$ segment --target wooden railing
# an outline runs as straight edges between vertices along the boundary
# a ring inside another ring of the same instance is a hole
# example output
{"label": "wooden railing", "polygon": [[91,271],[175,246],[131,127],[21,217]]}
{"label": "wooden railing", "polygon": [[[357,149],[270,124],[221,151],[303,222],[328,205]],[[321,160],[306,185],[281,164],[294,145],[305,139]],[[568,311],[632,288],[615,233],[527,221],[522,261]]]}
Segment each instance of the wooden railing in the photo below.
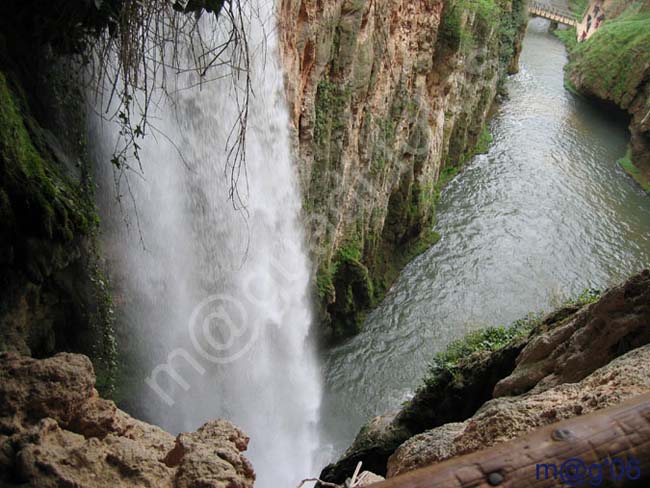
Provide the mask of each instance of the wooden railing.
{"label": "wooden railing", "polygon": [[[622,486],[630,482],[636,486],[649,486],[650,476],[650,394],[646,394],[614,407],[571,419],[539,429],[523,437],[477,452],[424,468],[372,485],[373,488],[434,488],[505,487],[604,486]],[[596,484],[598,465],[600,469],[601,483]],[[563,483],[569,477],[573,482]]]}
{"label": "wooden railing", "polygon": [[560,23],[571,26],[576,26],[578,23],[574,15],[570,11],[556,7],[550,3],[538,2],[529,2],[528,6],[528,10],[531,14],[551,20]]}

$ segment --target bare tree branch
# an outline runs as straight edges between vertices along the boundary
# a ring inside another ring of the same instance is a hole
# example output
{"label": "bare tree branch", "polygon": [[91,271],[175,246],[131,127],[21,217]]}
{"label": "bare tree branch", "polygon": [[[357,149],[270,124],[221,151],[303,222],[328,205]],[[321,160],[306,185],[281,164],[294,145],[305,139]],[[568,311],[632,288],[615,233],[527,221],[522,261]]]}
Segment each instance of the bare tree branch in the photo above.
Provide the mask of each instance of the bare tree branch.
{"label": "bare tree branch", "polygon": [[[93,91],[101,118],[119,124],[119,138],[111,159],[118,201],[124,196],[119,186],[125,185],[130,199],[135,203],[128,178],[134,173],[141,177],[144,171],[140,158],[141,140],[152,133],[161,135],[171,143],[180,155],[180,150],[170,137],[152,125],[151,110],[157,104],[154,99],[159,92],[169,98],[180,90],[198,86],[228,76],[233,77],[234,95],[238,110],[238,116],[229,133],[225,147],[226,161],[224,172],[230,183],[229,197],[235,209],[246,209],[240,193],[240,183],[243,178],[247,192],[246,151],[246,133],[252,85],[250,73],[250,56],[246,30],[248,25],[240,0],[124,0],[110,27],[92,41],[88,83],[94,83]],[[176,87],[178,73],[195,73],[198,81],[187,87]],[[208,22],[200,20],[206,13],[215,17]],[[223,67],[229,68],[230,75],[224,74]]]}

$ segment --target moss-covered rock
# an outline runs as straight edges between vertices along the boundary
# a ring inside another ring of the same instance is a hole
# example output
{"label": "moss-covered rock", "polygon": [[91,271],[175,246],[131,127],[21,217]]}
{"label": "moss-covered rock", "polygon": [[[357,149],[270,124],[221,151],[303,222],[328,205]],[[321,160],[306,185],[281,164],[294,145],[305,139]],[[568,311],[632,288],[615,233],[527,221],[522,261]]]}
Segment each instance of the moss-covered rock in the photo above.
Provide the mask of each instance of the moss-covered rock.
{"label": "moss-covered rock", "polygon": [[[62,350],[81,351],[93,357],[98,373],[109,372],[114,365],[115,353],[107,342],[107,332],[111,326],[104,311],[111,309],[100,296],[103,292],[96,282],[99,266],[92,239],[98,223],[83,145],[85,127],[83,113],[83,97],[64,68],[50,59],[47,78],[40,72],[34,72],[26,90],[22,82],[21,71],[9,68],[14,63],[7,61],[14,53],[3,51],[0,56],[5,61],[6,71],[0,71],[0,288],[0,348],[43,357]],[[32,107],[37,107],[41,119],[37,120]],[[47,85],[39,85],[46,79]]]}
{"label": "moss-covered rock", "polygon": [[644,187],[650,179],[650,106],[650,11],[650,1],[626,1],[616,6],[621,15],[614,16],[610,15],[600,28],[584,42],[569,44],[570,61],[566,68],[567,85],[578,93],[615,105],[630,114],[630,154],[628,158],[624,158],[622,166]]}
{"label": "moss-covered rock", "polygon": [[[36,133],[28,129],[38,127],[28,114],[26,102],[17,88],[11,86],[5,74],[0,72],[0,165],[3,218],[0,222],[1,285],[4,292],[0,298],[0,330],[7,348],[11,345],[22,352],[31,352],[41,355],[54,351],[53,329],[56,313],[47,313],[54,300],[50,293],[43,293],[43,283],[57,270],[63,269],[80,256],[79,243],[74,241],[75,235],[88,234],[92,220],[92,207],[79,184],[71,183],[43,152],[47,149]],[[37,141],[43,144],[37,149]]]}
{"label": "moss-covered rock", "polygon": [[[0,225],[7,226],[15,226],[18,233],[27,227],[35,231],[35,237],[41,237],[65,243],[71,241],[76,233],[87,234],[95,222],[93,218],[93,206],[83,195],[84,187],[68,180],[56,166],[47,161],[36,146],[28,129],[28,124],[34,127],[36,122],[27,120],[25,102],[15,97],[4,74],[0,71],[0,157],[2,177],[3,211],[8,218],[3,220]],[[46,143],[42,140],[40,146],[45,148]]]}
{"label": "moss-covered rock", "polygon": [[[360,460],[365,468],[386,476],[388,459],[400,445],[414,436],[433,428],[467,420],[486,402],[494,397],[496,389],[511,387],[507,394],[522,393],[522,380],[513,382],[512,378],[522,379],[520,368],[522,350],[543,347],[548,336],[556,336],[554,347],[560,351],[557,341],[562,339],[556,332],[569,329],[574,332],[586,323],[596,324],[608,314],[627,316],[625,334],[635,337],[635,345],[647,342],[650,338],[643,330],[642,321],[633,319],[635,309],[645,315],[645,308],[638,307],[650,289],[650,272],[645,272],[611,291],[592,308],[584,308],[600,300],[600,292],[589,289],[545,317],[534,315],[515,322],[507,327],[490,327],[472,332],[462,339],[451,343],[433,358],[421,386],[399,411],[374,418],[361,429],[352,445],[337,462],[326,467],[319,477],[325,481],[341,483],[350,475]],[[598,353],[601,363],[627,351],[608,348],[606,353]],[[547,357],[543,355],[530,354],[531,359]],[[614,334],[610,334],[612,344],[619,340]],[[527,384],[525,390],[532,388],[535,382]]]}
{"label": "moss-covered rock", "polygon": [[[433,229],[435,203],[442,181],[471,157],[477,144],[485,146],[484,124],[499,83],[517,54],[526,19],[524,3],[519,0],[433,0],[405,6],[391,1],[339,0],[328,2],[282,0],[283,52],[288,70],[287,83],[290,107],[296,130],[300,174],[312,256],[317,270],[314,281],[319,294],[323,336],[340,338],[360,330],[366,309],[381,300],[408,261],[438,239]],[[352,242],[358,243],[359,257],[341,262],[339,251]]]}
{"label": "moss-covered rock", "polygon": [[333,284],[336,295],[334,302],[327,308],[333,320],[332,327],[336,337],[344,337],[358,333],[367,311],[373,302],[373,285],[367,268],[358,259],[343,257],[337,261]]}

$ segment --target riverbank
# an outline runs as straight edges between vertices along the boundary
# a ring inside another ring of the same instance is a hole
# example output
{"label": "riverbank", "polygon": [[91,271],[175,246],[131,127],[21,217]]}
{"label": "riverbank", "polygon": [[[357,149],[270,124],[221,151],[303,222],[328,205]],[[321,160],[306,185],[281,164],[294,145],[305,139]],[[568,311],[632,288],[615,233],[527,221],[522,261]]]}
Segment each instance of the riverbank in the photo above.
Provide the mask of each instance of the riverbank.
{"label": "riverbank", "polygon": [[650,52],[647,48],[650,43],[650,1],[625,1],[623,2],[606,2],[601,6],[607,13],[606,21],[584,41],[579,43],[572,42],[568,33],[558,35],[566,42],[569,53],[570,61],[566,68],[567,86],[576,93],[610,104],[627,113],[630,119],[629,128],[631,135],[628,155],[620,159],[621,166],[646,192],[650,191],[650,83],[648,79],[650,72]]}
{"label": "riverbank", "polygon": [[490,328],[475,332],[456,342],[434,357],[426,378],[415,394],[398,412],[374,418],[360,431],[352,445],[338,462],[327,467],[320,476],[323,480],[342,484],[360,460],[365,468],[389,478],[424,466],[488,447],[515,438],[539,427],[611,406],[637,395],[650,391],[650,332],[646,325],[650,317],[650,271],[645,271],[601,295],[589,289],[544,318],[534,317],[519,321],[507,328]]}

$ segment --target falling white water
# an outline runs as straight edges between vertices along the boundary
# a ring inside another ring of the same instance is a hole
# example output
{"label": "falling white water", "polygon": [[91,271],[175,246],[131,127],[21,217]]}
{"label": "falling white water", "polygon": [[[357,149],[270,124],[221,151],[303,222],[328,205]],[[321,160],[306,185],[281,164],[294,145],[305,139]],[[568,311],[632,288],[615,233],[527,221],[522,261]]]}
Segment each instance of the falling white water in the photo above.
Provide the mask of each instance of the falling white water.
{"label": "falling white water", "polygon": [[[242,428],[251,438],[247,455],[256,470],[258,487],[296,487],[300,480],[314,475],[313,457],[318,445],[316,424],[321,393],[316,357],[309,338],[311,315],[308,293],[309,270],[299,218],[301,197],[290,153],[289,122],[285,99],[273,1],[251,1],[247,9],[253,93],[250,106],[246,144],[246,179],[239,182],[246,211],[235,210],[228,199],[229,177],[225,172],[227,138],[239,112],[234,92],[243,88],[232,77],[185,90],[197,81],[189,74],[177,77],[171,98],[160,96],[160,104],[150,117],[157,129],[145,141],[141,150],[143,177],[130,176],[130,191],[122,184],[122,211],[108,195],[116,189],[108,162],[115,144],[116,129],[96,119],[91,133],[100,167],[100,206],[104,208],[102,242],[110,264],[120,322],[128,323],[130,354],[138,357],[138,369],[156,373],[149,379],[159,386],[158,393],[142,380],[134,408],[139,414],[173,432],[193,430],[209,419],[226,418]],[[156,366],[171,364],[181,379],[175,378]]]}

